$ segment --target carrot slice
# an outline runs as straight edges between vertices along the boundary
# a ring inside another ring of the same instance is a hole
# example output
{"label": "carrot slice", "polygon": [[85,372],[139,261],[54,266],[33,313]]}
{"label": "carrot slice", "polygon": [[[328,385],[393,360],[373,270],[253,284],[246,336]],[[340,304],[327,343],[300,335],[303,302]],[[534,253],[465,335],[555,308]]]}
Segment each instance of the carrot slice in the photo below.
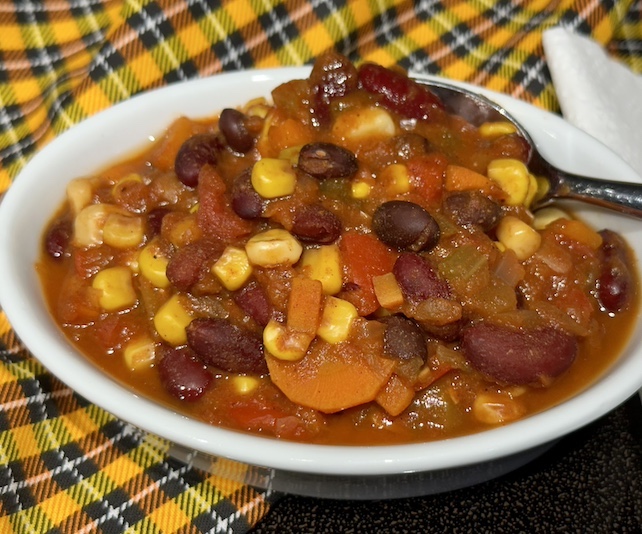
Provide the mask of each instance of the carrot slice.
{"label": "carrot slice", "polygon": [[[330,344],[317,341],[303,358],[296,362],[280,360],[268,354],[266,358],[272,381],[292,402],[327,413],[332,413],[373,401],[381,389],[388,381],[397,362],[382,356],[383,325],[372,327],[371,323],[367,326],[355,326],[356,334],[348,341],[337,344]],[[359,320],[364,323],[368,321]]]}

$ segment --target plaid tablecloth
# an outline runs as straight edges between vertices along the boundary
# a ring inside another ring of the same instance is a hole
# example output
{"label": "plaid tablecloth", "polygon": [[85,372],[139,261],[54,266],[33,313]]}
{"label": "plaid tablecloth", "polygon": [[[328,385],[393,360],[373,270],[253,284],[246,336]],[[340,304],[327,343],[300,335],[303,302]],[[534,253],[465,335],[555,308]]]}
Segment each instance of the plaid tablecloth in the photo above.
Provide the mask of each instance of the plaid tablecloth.
{"label": "plaid tablecloth", "polygon": [[[559,24],[591,36],[637,72],[642,72],[642,2],[638,0],[549,0],[346,1],[272,2],[253,0],[210,2],[203,0],[0,0],[0,194],[6,190],[32,154],[60,133],[97,112],[144,90],[224,71],[311,63],[320,52],[332,46],[356,61],[369,60],[471,82],[504,92],[556,112],[558,108],[542,48],[541,31]],[[214,474],[172,454],[168,442],[137,430],[81,398],[45,370],[22,346],[0,311],[0,532],[163,532],[247,532],[266,514],[279,494],[241,482],[245,466],[222,459]]]}

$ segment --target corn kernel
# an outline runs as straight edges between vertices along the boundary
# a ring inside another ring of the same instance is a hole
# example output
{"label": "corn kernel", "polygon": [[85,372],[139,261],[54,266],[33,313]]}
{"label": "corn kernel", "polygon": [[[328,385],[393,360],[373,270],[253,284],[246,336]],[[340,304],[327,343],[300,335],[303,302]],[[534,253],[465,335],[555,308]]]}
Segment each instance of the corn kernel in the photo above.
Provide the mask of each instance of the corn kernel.
{"label": "corn kernel", "polygon": [[320,325],[317,334],[324,340],[329,343],[334,344],[344,341],[348,338],[353,322],[358,316],[357,310],[353,304],[345,300],[330,296],[326,300]]}
{"label": "corn kernel", "polygon": [[103,242],[108,245],[120,249],[124,249],[136,247],[142,243],[144,238],[144,224],[142,218],[129,216],[118,213],[112,213],[106,219],[103,228]]}
{"label": "corn kernel", "polygon": [[290,163],[286,160],[273,158],[264,158],[255,163],[252,169],[251,178],[251,182],[253,187],[260,196],[267,199],[277,198],[290,195],[294,192],[296,184],[296,174]]}
{"label": "corn kernel", "polygon": [[381,307],[389,309],[395,308],[402,305],[404,298],[400,287],[396,280],[394,274],[390,272],[383,275],[373,277],[372,279],[375,295]]}
{"label": "corn kernel", "polygon": [[245,250],[249,259],[252,264],[264,267],[272,267],[280,265],[293,265],[299,260],[303,251],[302,247],[295,237],[286,230],[277,228],[268,230],[257,234],[248,240],[245,246]]}
{"label": "corn kernel", "polygon": [[137,296],[132,283],[130,268],[120,266],[103,269],[96,274],[92,281],[92,288],[102,291],[99,300],[100,306],[107,311],[113,311],[125,309],[135,304],[137,300]]}
{"label": "corn kernel", "polygon": [[237,290],[244,285],[252,273],[252,268],[245,250],[232,246],[228,246],[212,267],[212,271],[226,288],[231,291]]}
{"label": "corn kernel", "polygon": [[179,295],[175,294],[166,301],[160,308],[155,315],[153,321],[156,330],[161,338],[172,345],[177,346],[186,343],[187,339],[186,329],[192,320],[192,317],[183,305]]}
{"label": "corn kernel", "polygon": [[406,166],[402,164],[392,164],[388,166],[380,173],[379,178],[385,185],[386,190],[389,195],[397,195],[406,193],[410,191],[410,177]]}
{"label": "corn kernel", "polygon": [[303,274],[307,277],[321,282],[323,288],[323,292],[327,295],[333,295],[337,293],[341,290],[343,284],[342,275],[342,265],[339,247],[335,244],[331,244],[305,250],[302,255],[301,266]]}
{"label": "corn kernel", "polygon": [[137,173],[131,173],[121,178],[121,179],[116,182],[112,188],[112,198],[118,199],[132,184],[142,183],[142,177]]}
{"label": "corn kernel", "polygon": [[503,135],[508,135],[516,133],[517,129],[514,124],[508,121],[499,121],[495,122],[486,122],[482,124],[479,128],[479,132],[482,137],[488,138],[499,137]]}
{"label": "corn kernel", "polygon": [[507,195],[506,204],[514,206],[525,204],[529,190],[532,186],[529,172],[526,166],[520,161],[516,159],[506,158],[493,160],[489,163],[487,171],[488,177],[492,180],[496,182]]}
{"label": "corn kernel", "polygon": [[66,194],[72,213],[77,214],[91,203],[93,194],[92,187],[90,180],[86,178],[78,178],[69,182],[66,189]]}
{"label": "corn kernel", "polygon": [[73,245],[80,247],[89,247],[101,245],[103,242],[103,229],[108,216],[114,213],[122,212],[117,207],[107,204],[100,203],[96,204],[91,204],[83,208],[74,219],[74,228]]}
{"label": "corn kernel", "polygon": [[284,160],[289,162],[291,166],[296,166],[298,163],[300,150],[303,146],[299,145],[298,146],[294,146],[283,149],[278,155],[278,159]]}
{"label": "corn kernel", "polygon": [[277,359],[289,361],[298,361],[306,354],[313,337],[307,333],[290,329],[275,320],[270,320],[264,329],[263,334],[263,343],[266,351]]}
{"label": "corn kernel", "polygon": [[129,341],[123,352],[123,355],[126,365],[130,370],[135,371],[151,367],[155,360],[156,348],[154,341],[146,337],[145,337]]}
{"label": "corn kernel", "polygon": [[500,222],[497,228],[496,232],[499,242],[514,252],[520,261],[527,259],[538,250],[541,243],[541,236],[536,230],[520,219],[513,216],[506,216]]}
{"label": "corn kernel", "polygon": [[533,227],[538,230],[542,230],[557,219],[571,219],[571,217],[564,211],[558,208],[552,207],[547,207],[539,210],[534,214]]}
{"label": "corn kernel", "polygon": [[152,241],[143,248],[139,254],[138,263],[141,274],[155,286],[161,288],[169,287],[170,283],[167,277],[166,272],[169,259],[163,256],[160,252],[157,242]]}
{"label": "corn kernel", "polygon": [[259,385],[259,381],[257,378],[250,376],[239,375],[232,378],[232,383],[233,387],[237,394],[244,395],[251,393],[257,389]]}
{"label": "corn kernel", "polygon": [[369,137],[390,137],[396,134],[396,127],[392,118],[388,112],[381,108],[376,107],[362,109],[348,109],[339,114],[335,120],[332,130],[333,137],[359,141]]}
{"label": "corn kernel", "polygon": [[360,180],[352,181],[351,188],[351,193],[353,198],[358,199],[364,199],[370,196],[371,190],[371,186],[368,182]]}

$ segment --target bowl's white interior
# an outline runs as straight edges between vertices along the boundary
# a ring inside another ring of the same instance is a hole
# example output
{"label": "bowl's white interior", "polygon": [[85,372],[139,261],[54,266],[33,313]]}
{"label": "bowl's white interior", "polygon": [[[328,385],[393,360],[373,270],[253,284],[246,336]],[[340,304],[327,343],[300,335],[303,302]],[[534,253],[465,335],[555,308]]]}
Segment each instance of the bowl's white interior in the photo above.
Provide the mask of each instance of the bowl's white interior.
{"label": "bowl's white interior", "polygon": [[[580,394],[557,407],[505,427],[470,436],[425,444],[371,447],[336,447],[296,444],[229,431],[194,421],[133,393],[103,374],[73,348],[56,327],[47,310],[33,265],[39,255],[42,230],[63,199],[66,184],[70,179],[88,174],[139,150],[178,116],[205,117],[228,107],[242,104],[259,95],[268,96],[272,88],[287,80],[307,77],[309,68],[291,68],[229,74],[178,84],[130,99],[80,124],[58,138],[35,156],[7,193],[0,210],[0,302],[15,330],[24,343],[50,371],[87,399],[125,420],[186,447],[252,464],[300,472],[349,475],[386,474],[433,470],[477,463],[519,452],[555,439],[601,416],[628,398],[642,385],[641,328],[637,330],[624,354],[602,379]],[[633,170],[603,145],[554,116],[505,95],[487,94],[506,107],[522,121],[549,160],[567,170],[597,177],[634,181],[641,180]],[[638,257],[642,259],[642,222],[591,208],[577,210],[597,228],[609,227],[625,235]]]}

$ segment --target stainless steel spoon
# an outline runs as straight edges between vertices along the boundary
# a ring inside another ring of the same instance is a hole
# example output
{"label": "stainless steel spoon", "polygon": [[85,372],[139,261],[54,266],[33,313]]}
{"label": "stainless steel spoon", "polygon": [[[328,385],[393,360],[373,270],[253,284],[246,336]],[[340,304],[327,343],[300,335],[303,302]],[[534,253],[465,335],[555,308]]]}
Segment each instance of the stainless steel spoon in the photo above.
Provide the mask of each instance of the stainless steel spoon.
{"label": "stainless steel spoon", "polygon": [[548,181],[548,190],[539,196],[532,207],[535,209],[543,206],[555,199],[569,199],[591,203],[633,216],[642,218],[642,184],[605,180],[576,175],[560,169],[550,163],[539,153],[535,144],[526,130],[507,110],[484,96],[450,84],[428,80],[417,80],[429,87],[442,101],[449,112],[460,116],[475,126],[479,126],[485,122],[506,121],[511,122],[530,147],[528,166],[532,172]]}

